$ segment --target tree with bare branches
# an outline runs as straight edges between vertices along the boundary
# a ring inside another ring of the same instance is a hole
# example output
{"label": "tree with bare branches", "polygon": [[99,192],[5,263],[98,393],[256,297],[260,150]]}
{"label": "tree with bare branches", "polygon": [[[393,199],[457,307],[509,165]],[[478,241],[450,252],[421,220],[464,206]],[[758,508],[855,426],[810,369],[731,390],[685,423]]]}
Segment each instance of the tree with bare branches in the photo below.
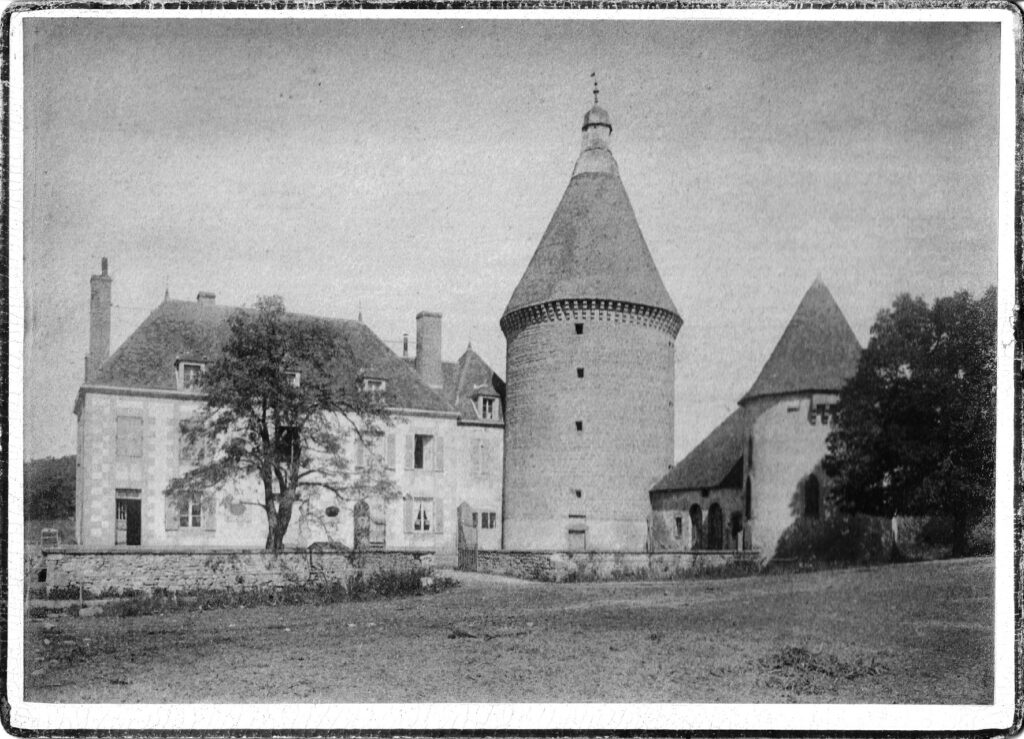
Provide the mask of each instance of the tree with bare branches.
{"label": "tree with bare branches", "polygon": [[220,353],[198,380],[205,403],[196,415],[182,423],[183,442],[195,466],[170,482],[164,494],[177,501],[201,494],[204,506],[210,506],[217,493],[233,482],[257,480],[263,494],[256,504],[265,511],[268,525],[265,549],[279,551],[294,515],[315,515],[313,501],[321,511],[324,497],[340,501],[376,496],[388,498],[399,494],[381,465],[367,464],[361,471],[351,468],[345,453],[350,438],[370,449],[392,420],[378,395],[361,391],[358,361],[334,324],[328,320],[287,314],[282,299],[275,297],[260,297],[254,310],[239,310],[228,319],[228,335]]}

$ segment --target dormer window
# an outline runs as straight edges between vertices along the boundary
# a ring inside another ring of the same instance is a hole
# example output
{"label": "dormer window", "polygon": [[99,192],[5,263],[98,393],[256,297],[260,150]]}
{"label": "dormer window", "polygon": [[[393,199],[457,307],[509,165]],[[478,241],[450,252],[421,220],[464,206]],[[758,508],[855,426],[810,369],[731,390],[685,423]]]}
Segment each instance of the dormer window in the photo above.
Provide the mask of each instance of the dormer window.
{"label": "dormer window", "polygon": [[285,376],[287,380],[291,386],[296,388],[300,387],[301,383],[301,373],[297,371],[286,371]]}
{"label": "dormer window", "polygon": [[488,420],[497,420],[499,416],[498,398],[493,397],[483,396],[479,398],[479,412],[481,419]]}
{"label": "dormer window", "polygon": [[363,379],[362,385],[362,389],[364,392],[380,394],[386,390],[386,380],[379,378],[372,378],[368,377]]}
{"label": "dormer window", "polygon": [[202,376],[206,369],[205,363],[188,361],[179,361],[177,367],[177,380],[178,388],[182,390],[197,390],[201,383]]}

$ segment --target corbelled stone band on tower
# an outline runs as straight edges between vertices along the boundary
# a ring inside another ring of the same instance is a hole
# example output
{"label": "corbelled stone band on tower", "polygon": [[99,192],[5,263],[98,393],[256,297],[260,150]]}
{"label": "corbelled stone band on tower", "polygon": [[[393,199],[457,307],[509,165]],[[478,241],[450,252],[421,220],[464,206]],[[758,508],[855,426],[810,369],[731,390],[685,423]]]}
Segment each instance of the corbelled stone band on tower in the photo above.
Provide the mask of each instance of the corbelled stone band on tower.
{"label": "corbelled stone band on tower", "polygon": [[646,544],[650,486],[668,470],[673,460],[675,338],[683,322],[662,282],[642,234],[608,146],[612,126],[607,112],[595,104],[584,117],[582,150],[567,189],[500,321],[507,340],[507,380],[503,515],[503,548],[513,550],[643,550]]}

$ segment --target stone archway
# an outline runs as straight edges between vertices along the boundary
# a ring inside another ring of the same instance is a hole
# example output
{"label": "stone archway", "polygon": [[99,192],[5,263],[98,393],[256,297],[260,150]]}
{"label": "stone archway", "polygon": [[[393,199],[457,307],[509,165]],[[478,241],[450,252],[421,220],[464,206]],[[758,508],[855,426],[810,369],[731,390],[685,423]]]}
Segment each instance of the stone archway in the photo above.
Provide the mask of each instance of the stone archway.
{"label": "stone archway", "polygon": [[690,549],[697,550],[704,548],[703,524],[703,514],[700,506],[695,503],[689,508],[690,526]]}

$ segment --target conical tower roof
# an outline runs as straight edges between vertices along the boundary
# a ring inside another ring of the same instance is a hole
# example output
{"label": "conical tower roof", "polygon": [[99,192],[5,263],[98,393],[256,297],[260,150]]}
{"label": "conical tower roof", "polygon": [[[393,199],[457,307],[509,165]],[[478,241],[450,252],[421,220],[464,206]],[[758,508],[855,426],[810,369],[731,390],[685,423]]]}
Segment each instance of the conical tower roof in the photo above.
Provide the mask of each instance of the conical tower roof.
{"label": "conical tower roof", "polygon": [[754,384],[740,402],[744,403],[758,397],[811,391],[836,392],[855,373],[861,349],[855,335],[827,287],[820,279],[816,279],[801,301],[794,315]]}
{"label": "conical tower roof", "polygon": [[505,309],[504,316],[528,306],[564,299],[600,299],[633,303],[662,309],[679,315],[661,279],[643,236],[608,145],[612,122],[605,110],[595,105],[584,117],[582,150],[567,188],[525,272]]}

